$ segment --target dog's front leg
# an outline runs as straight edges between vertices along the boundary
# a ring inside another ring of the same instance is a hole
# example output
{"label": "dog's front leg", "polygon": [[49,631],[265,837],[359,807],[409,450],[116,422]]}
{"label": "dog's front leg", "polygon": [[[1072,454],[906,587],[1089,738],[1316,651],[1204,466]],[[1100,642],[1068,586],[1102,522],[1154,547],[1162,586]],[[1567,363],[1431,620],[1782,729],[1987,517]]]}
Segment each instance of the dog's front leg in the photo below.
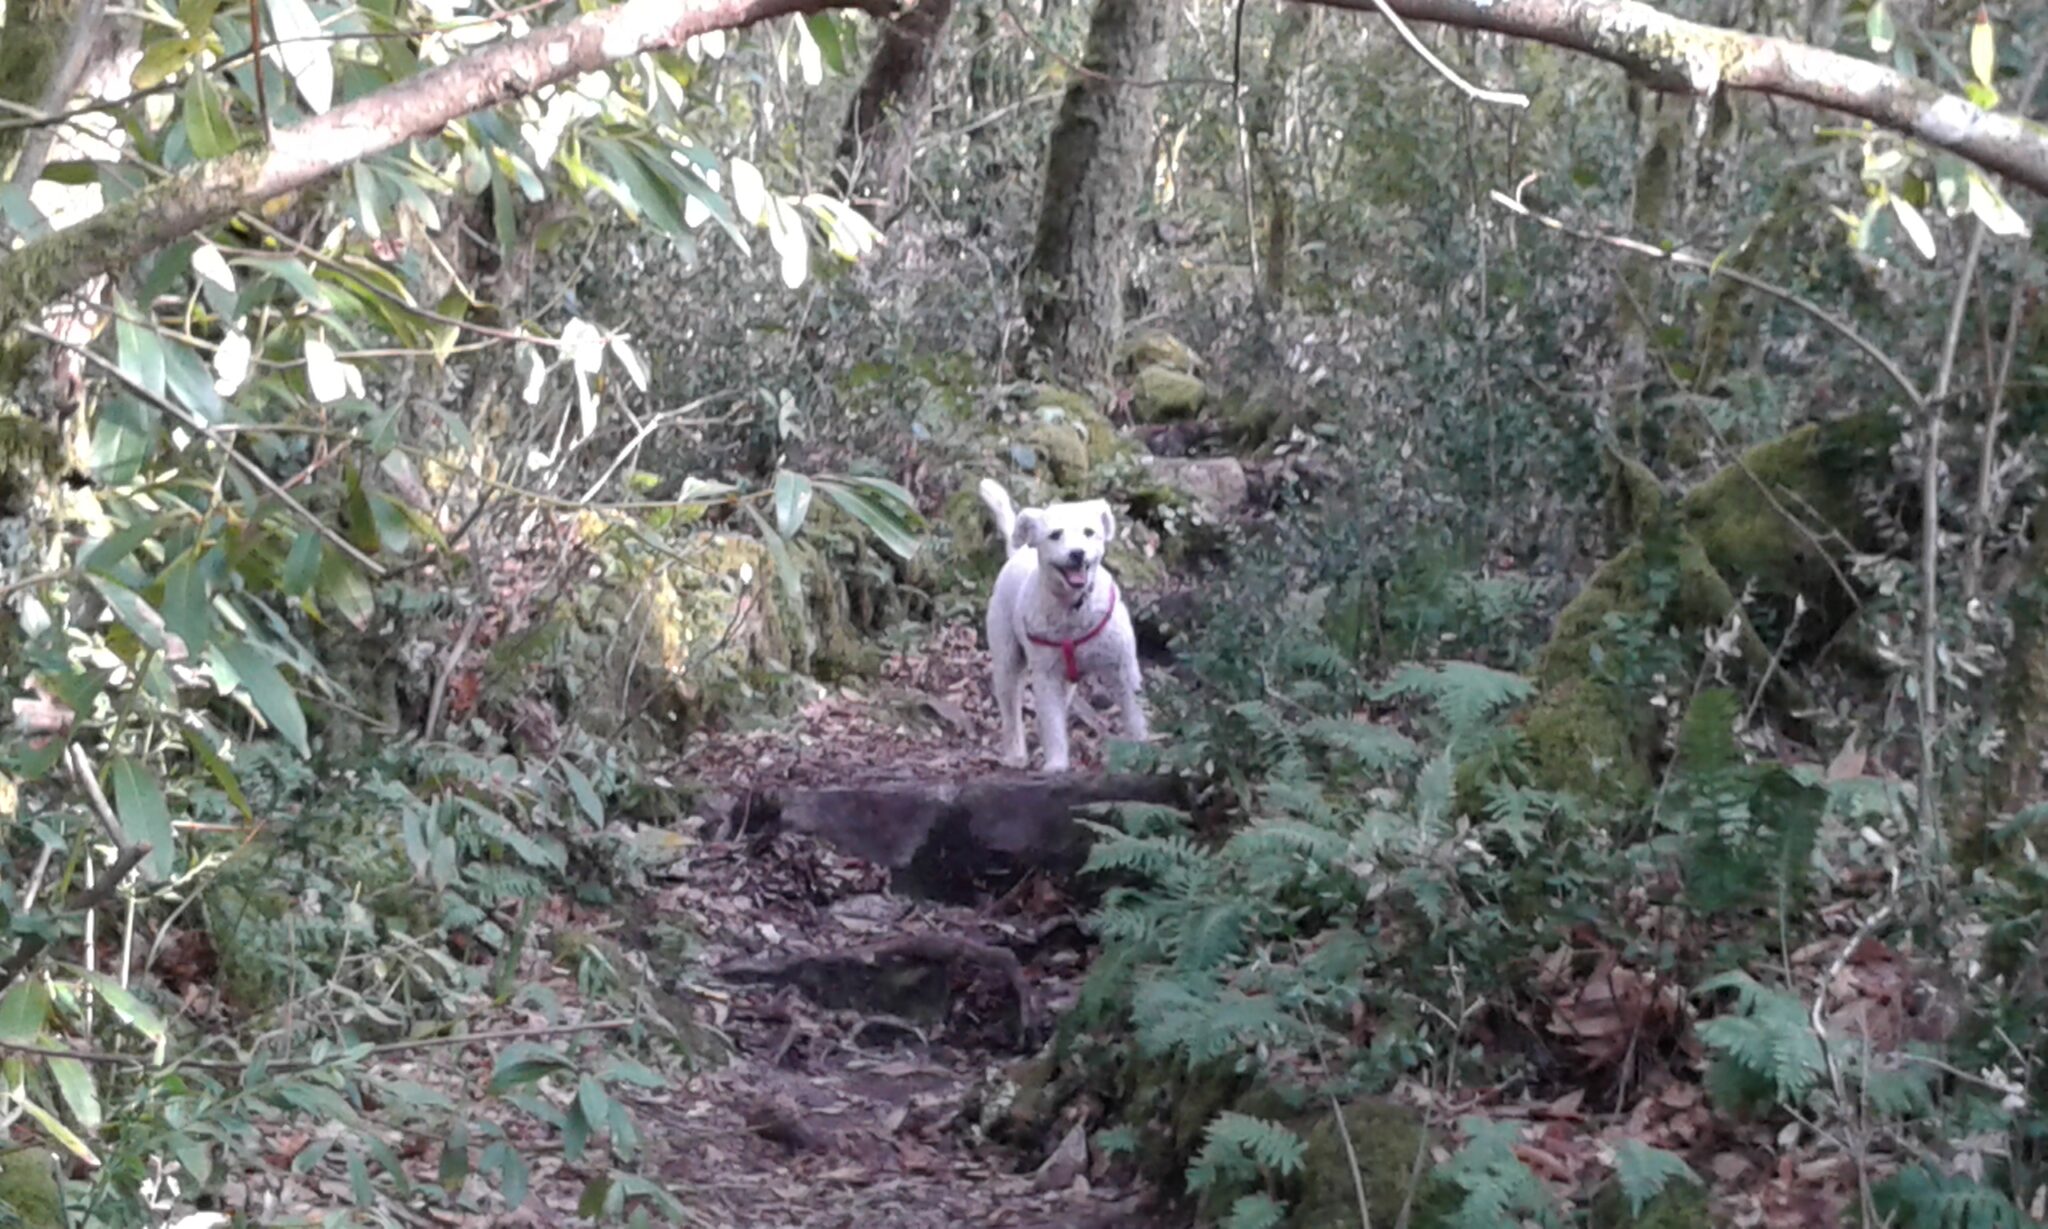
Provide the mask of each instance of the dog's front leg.
{"label": "dog's front leg", "polygon": [[1062,679],[1046,674],[1034,674],[1032,678],[1034,702],[1037,710],[1044,758],[1044,770],[1049,773],[1061,773],[1069,771],[1067,685]]}
{"label": "dog's front leg", "polygon": [[1142,680],[1134,659],[1119,672],[1119,699],[1124,737],[1130,741],[1141,742],[1149,741],[1149,726],[1143,704],[1141,690]]}
{"label": "dog's front leg", "polygon": [[1028,757],[1022,711],[1023,701],[1023,662],[1003,645],[995,653],[994,684],[1002,725],[1001,762],[1008,768],[1022,768],[1028,765]]}

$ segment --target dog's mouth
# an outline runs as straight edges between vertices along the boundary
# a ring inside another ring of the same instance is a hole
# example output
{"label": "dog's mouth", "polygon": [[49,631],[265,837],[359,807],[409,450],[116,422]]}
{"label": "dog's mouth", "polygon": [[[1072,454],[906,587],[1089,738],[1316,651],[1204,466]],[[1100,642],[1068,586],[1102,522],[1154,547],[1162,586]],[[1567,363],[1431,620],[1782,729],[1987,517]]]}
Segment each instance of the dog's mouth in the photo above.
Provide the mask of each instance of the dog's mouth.
{"label": "dog's mouth", "polygon": [[1077,592],[1086,588],[1089,582],[1089,565],[1085,564],[1055,565],[1055,569],[1060,575],[1069,589]]}

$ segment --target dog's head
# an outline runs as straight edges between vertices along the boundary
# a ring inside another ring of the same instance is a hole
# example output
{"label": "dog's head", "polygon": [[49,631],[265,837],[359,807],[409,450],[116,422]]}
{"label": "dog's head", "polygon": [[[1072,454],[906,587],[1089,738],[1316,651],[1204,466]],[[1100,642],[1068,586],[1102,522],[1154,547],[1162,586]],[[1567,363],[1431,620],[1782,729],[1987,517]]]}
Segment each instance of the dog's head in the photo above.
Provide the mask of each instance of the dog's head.
{"label": "dog's head", "polygon": [[1016,518],[1014,548],[1036,548],[1043,582],[1053,591],[1078,595],[1090,590],[1108,542],[1115,536],[1115,517],[1107,501],[1098,499],[1023,509]]}

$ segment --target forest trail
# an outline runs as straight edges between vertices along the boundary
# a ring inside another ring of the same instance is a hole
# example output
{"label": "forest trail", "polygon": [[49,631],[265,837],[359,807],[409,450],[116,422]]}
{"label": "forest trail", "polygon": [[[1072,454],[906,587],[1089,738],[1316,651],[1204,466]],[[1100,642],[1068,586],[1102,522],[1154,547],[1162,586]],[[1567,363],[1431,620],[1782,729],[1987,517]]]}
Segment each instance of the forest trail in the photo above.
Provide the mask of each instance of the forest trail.
{"label": "forest trail", "polygon": [[1165,1229],[1140,1191],[1107,1175],[1076,1130],[1044,1165],[996,1142],[1006,1107],[1002,1066],[1035,1052],[1078,992],[1088,959],[1080,906],[1067,887],[1082,848],[1070,809],[1089,800],[1164,797],[1161,782],[1100,776],[1100,738],[1077,728],[1077,773],[1055,779],[1003,771],[993,755],[995,716],[973,627],[935,628],[928,643],[886,661],[876,681],[824,695],[783,728],[715,735],[687,750],[689,779],[713,786],[702,841],[682,848],[651,910],[700,928],[694,990],[735,1048],[730,1058],[637,1107],[654,1151],[646,1169],[708,1225],[745,1229],[1012,1227],[1016,1229]]}

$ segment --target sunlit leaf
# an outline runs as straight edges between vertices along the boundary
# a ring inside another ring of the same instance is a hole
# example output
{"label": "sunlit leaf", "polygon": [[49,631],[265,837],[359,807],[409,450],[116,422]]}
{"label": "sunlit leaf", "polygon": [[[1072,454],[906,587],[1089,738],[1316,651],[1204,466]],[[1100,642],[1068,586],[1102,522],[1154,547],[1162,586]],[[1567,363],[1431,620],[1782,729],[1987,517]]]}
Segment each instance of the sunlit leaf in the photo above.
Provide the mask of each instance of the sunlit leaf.
{"label": "sunlit leaf", "polygon": [[803,526],[813,498],[813,485],[808,477],[786,470],[777,471],[774,486],[775,524],[777,533],[785,539],[794,538]]}
{"label": "sunlit leaf", "polygon": [[729,163],[734,205],[739,219],[751,225],[762,225],[767,218],[768,198],[764,179],[758,169],[746,159],[735,157]]}
{"label": "sunlit leaf", "polygon": [[812,13],[805,16],[804,21],[810,35],[816,43],[825,63],[837,74],[843,74],[847,72],[845,42],[840,25],[832,13]]}
{"label": "sunlit leaf", "polygon": [[793,290],[802,286],[809,272],[809,240],[800,217],[787,201],[778,195],[769,198],[767,227],[771,245],[778,255],[780,273],[785,286]]}
{"label": "sunlit leaf", "polygon": [[1901,197],[1894,194],[1889,199],[1894,214],[1915,248],[1924,259],[1933,260],[1935,253],[1935,242],[1930,228],[1918,210]]}
{"label": "sunlit leaf", "polygon": [[327,110],[333,101],[334,73],[330,52],[331,41],[326,37],[319,21],[305,0],[264,0],[277,55],[281,58],[285,69],[310,110],[317,114]]}
{"label": "sunlit leaf", "polygon": [[[232,152],[240,145],[240,138],[228,113],[219,88],[208,73],[199,72],[191,75],[183,90],[184,105],[181,112],[185,125],[187,141],[195,157],[202,159],[220,158]],[[227,288],[234,289],[230,278]]]}
{"label": "sunlit leaf", "polygon": [[52,1057],[46,1060],[49,1071],[74,1120],[89,1133],[97,1131],[102,1123],[102,1111],[93,1077],[86,1065],[77,1059]]}
{"label": "sunlit leaf", "polygon": [[1993,78],[1996,66],[1996,37],[1987,11],[1980,6],[1973,24],[1970,39],[1970,56],[1972,69],[1977,81],[1988,89],[1994,88]]}
{"label": "sunlit leaf", "polygon": [[1890,51],[1896,40],[1896,29],[1885,0],[1873,0],[1866,17],[1866,29],[1872,51],[1881,55]]}
{"label": "sunlit leaf", "polygon": [[15,1102],[31,1116],[51,1137],[59,1145],[89,1166],[96,1167],[100,1164],[99,1159],[90,1147],[56,1116],[33,1101],[18,1097]]}
{"label": "sunlit leaf", "polygon": [[165,392],[165,363],[162,344],[153,324],[135,305],[117,292],[115,300],[118,363],[121,369],[148,393],[160,396]]}
{"label": "sunlit leaf", "polygon": [[1992,233],[2004,237],[2026,236],[2029,232],[2027,224],[1981,172],[1972,167],[1968,172],[1969,208],[1973,215]]}

